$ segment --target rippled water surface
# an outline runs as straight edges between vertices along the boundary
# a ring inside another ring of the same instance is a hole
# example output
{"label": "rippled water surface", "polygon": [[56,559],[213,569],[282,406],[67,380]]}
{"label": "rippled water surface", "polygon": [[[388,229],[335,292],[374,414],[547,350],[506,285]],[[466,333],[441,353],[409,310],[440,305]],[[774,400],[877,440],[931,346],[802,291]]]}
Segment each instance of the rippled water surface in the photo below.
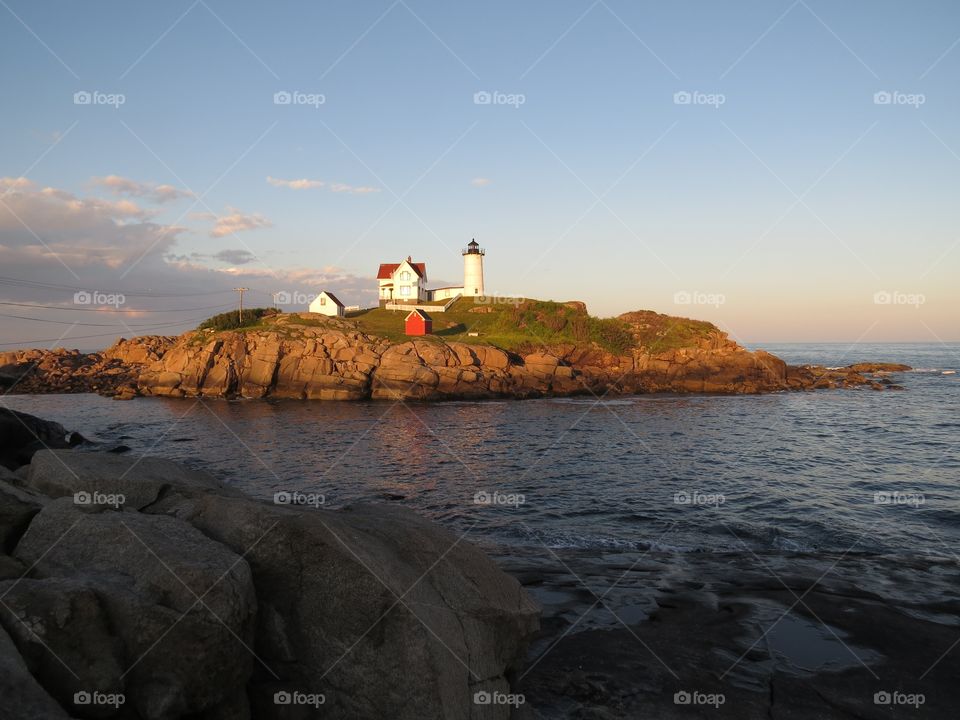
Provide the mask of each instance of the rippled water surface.
{"label": "rippled water surface", "polygon": [[[249,492],[264,497],[291,490],[324,494],[328,508],[363,500],[404,504],[497,550],[541,547],[628,550],[654,547],[687,551],[730,549],[862,550],[955,553],[960,545],[960,376],[942,373],[960,367],[960,345],[768,345],[763,346],[790,362],[840,365],[863,360],[902,361],[920,370],[898,376],[906,391],[853,390],[747,396],[636,396],[599,401],[595,398],[422,404],[138,399],[123,403],[94,396],[6,396],[4,405],[52,419],[103,443],[129,445],[134,453],[163,455],[206,468]],[[498,496],[508,504],[477,504],[477,492]],[[875,493],[886,493],[896,501],[878,505]]]}

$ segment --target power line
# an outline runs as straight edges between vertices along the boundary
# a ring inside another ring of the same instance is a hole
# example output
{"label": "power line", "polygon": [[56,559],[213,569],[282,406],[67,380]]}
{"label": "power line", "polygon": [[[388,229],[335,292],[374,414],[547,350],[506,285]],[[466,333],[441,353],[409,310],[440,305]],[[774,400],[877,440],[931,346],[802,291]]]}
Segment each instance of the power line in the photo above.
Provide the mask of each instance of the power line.
{"label": "power line", "polygon": [[[68,341],[106,337],[115,337],[124,333],[101,333],[99,334],[80,336],[42,339],[4,343],[0,343],[0,347],[19,346],[21,347],[45,343],[59,343]],[[195,323],[200,322],[207,318],[198,318],[200,319],[186,320],[180,322],[160,324],[149,327],[153,329],[158,329],[164,327],[168,327],[190,323]]]}
{"label": "power line", "polygon": [[178,308],[166,310],[144,310],[126,309],[88,308],[70,307],[54,305],[43,305],[26,303],[8,302],[0,302],[0,305],[44,309],[106,313],[159,313],[188,312],[204,310],[224,309],[232,307],[232,303],[214,306],[187,308]]}
{"label": "power line", "polygon": [[[38,281],[24,280],[0,275],[0,284],[4,284],[42,289],[59,290],[70,293],[89,291],[89,288],[83,288],[52,283],[46,283]],[[199,296],[222,295],[234,291],[225,289],[214,291],[187,293],[189,292],[167,293],[162,293],[131,291],[116,291],[120,294],[131,297],[147,297],[151,298],[170,297],[188,297]]]}
{"label": "power line", "polygon": [[[126,328],[149,327],[155,326],[155,323],[139,324],[115,323],[91,323],[68,321],[61,321],[0,313],[0,317],[26,320],[34,322],[50,323],[54,324],[76,326],[105,327],[121,327]],[[167,324],[180,324],[187,321],[173,321]]]}

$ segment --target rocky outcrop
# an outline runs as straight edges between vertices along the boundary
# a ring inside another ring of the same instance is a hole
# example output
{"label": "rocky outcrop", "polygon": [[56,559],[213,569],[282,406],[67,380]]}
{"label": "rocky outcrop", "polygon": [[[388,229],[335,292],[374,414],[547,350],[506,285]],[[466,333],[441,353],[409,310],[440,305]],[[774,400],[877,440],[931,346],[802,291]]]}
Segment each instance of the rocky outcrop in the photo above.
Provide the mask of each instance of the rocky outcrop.
{"label": "rocky outcrop", "polygon": [[538,628],[539,609],[516,582],[468,542],[400,507],[360,506],[334,511],[312,506],[275,505],[251,499],[208,476],[159,458],[136,458],[68,450],[40,450],[26,470],[0,478],[0,598],[0,705],[6,718],[110,717],[173,720],[279,719],[312,716],[318,707],[329,717],[454,718],[507,718],[510,707],[474,704],[475,692],[510,692],[509,679],[525,655],[527,641]]}
{"label": "rocky outcrop", "polygon": [[136,380],[145,365],[160,359],[169,347],[175,344],[177,338],[157,336],[144,336],[130,339],[122,339],[102,353],[87,353],[59,348],[52,350],[35,349],[5,352],[0,352],[0,387],[15,393],[62,393],[93,392],[128,399],[136,395]]}
{"label": "rocky outcrop", "polygon": [[[84,370],[91,383],[80,387],[127,399],[137,394],[170,397],[267,397],[334,400],[381,399],[426,400],[530,397],[664,392],[747,393],[868,385],[880,389],[893,384],[863,374],[875,372],[879,364],[851,366],[842,370],[787,366],[781,359],[762,351],[747,351],[711,324],[638,311],[620,317],[635,333],[635,346],[617,356],[591,343],[533,348],[520,354],[491,346],[446,342],[437,336],[397,343],[360,332],[351,321],[280,315],[272,328],[221,332],[197,331],[175,338],[145,338],[119,342],[105,353],[69,361],[81,368],[101,368],[104,375]],[[37,391],[43,386],[41,363],[25,388]],[[63,391],[62,372],[58,371],[48,383],[51,391]],[[669,336],[679,323],[690,335],[684,339]]]}

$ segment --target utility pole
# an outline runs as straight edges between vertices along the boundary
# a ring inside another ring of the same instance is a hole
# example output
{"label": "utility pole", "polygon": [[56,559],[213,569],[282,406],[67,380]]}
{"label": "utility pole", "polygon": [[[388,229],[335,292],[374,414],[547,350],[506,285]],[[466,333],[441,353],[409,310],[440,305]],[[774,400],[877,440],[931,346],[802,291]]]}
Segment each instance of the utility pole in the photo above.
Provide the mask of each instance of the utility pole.
{"label": "utility pole", "polygon": [[239,293],[239,305],[238,316],[239,324],[242,325],[243,299],[243,293],[249,290],[249,288],[243,287],[239,287],[232,289]]}

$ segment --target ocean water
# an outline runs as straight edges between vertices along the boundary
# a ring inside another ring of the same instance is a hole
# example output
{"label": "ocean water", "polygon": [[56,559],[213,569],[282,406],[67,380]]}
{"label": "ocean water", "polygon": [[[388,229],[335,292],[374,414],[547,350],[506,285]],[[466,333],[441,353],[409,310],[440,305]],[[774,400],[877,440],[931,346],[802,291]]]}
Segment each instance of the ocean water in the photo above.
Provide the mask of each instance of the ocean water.
{"label": "ocean water", "polygon": [[128,445],[133,453],[171,457],[208,470],[253,495],[272,499],[276,493],[312,493],[324,500],[317,512],[365,501],[403,504],[500,553],[530,554],[547,547],[611,553],[653,549],[686,553],[733,550],[899,552],[952,556],[960,540],[960,374],[944,374],[960,368],[960,344],[806,345],[768,344],[763,347],[791,362],[834,366],[869,360],[903,362],[918,369],[896,377],[905,391],[842,390],[748,396],[646,396],[439,403],[251,401],[140,399],[124,403],[92,395],[3,397],[3,405],[55,420],[106,446]]}

